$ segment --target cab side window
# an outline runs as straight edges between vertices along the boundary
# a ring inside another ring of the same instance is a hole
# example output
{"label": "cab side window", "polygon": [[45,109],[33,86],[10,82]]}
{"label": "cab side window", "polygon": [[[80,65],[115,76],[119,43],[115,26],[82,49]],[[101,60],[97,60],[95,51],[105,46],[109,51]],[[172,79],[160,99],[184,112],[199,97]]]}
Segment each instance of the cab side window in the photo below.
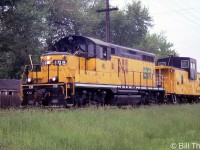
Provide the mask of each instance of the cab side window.
{"label": "cab side window", "polygon": [[107,58],[107,47],[103,46],[100,46],[100,59],[106,60]]}
{"label": "cab side window", "polygon": [[88,45],[88,53],[92,55],[95,55],[95,45],[91,43]]}

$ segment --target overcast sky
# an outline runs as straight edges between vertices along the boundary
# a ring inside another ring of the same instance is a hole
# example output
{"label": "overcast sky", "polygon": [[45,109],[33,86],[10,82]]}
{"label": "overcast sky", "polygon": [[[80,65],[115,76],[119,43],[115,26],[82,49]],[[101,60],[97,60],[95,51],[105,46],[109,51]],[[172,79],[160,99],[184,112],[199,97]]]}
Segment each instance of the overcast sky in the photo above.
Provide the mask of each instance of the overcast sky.
{"label": "overcast sky", "polygon": [[[195,58],[198,62],[197,67],[198,65],[198,72],[200,72],[200,14],[200,0],[140,0],[145,7],[149,9],[149,14],[153,17],[154,23],[154,27],[155,28],[151,29],[151,33],[158,33],[165,30],[165,34],[167,37],[168,42],[174,43],[174,47],[177,52],[178,52],[180,56],[189,57]],[[124,4],[132,2],[132,0],[110,0],[111,5],[114,6],[118,6],[119,8],[123,8]]]}

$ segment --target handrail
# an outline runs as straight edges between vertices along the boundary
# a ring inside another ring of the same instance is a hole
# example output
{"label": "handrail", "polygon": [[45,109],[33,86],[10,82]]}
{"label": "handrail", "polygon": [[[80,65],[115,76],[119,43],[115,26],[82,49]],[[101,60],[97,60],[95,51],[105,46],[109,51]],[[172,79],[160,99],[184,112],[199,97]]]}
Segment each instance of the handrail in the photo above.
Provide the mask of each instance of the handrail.
{"label": "handrail", "polygon": [[66,68],[67,71],[72,79],[73,83],[73,90],[72,95],[74,95],[75,91],[75,84],[74,86],[75,81],[73,77],[70,73],[68,69]]}
{"label": "handrail", "polygon": [[32,56],[30,54],[29,57],[32,69],[31,68],[31,72],[33,69],[33,65]]}
{"label": "handrail", "polygon": [[21,76],[22,81],[24,79],[24,75],[26,70],[29,65],[25,65],[23,72]]}
{"label": "handrail", "polygon": [[[23,72],[21,76],[21,79],[24,80],[24,76],[27,68],[30,67],[32,67],[30,71],[28,72],[32,72],[34,68],[34,66],[42,66],[39,64],[32,64],[30,65],[25,65],[24,70],[23,68]],[[41,71],[41,73],[42,73],[42,72]]]}
{"label": "handrail", "polygon": [[[72,79],[73,83],[73,90],[72,95],[76,94],[75,93],[75,87],[74,83],[75,81],[73,77],[70,73],[68,69],[66,67],[65,69],[68,73]],[[63,67],[61,67],[64,77],[66,80],[67,83],[67,79],[64,69],[63,71]],[[67,87],[66,89],[66,93],[65,100],[67,97]]]}
{"label": "handrail", "polygon": [[[66,76],[64,70],[63,72],[63,67],[61,67],[65,80],[66,78],[66,83],[67,81]],[[65,99],[67,99],[67,86],[66,88],[66,92]]]}
{"label": "handrail", "polygon": [[20,100],[23,100],[24,95],[23,92],[22,84],[22,80],[20,80],[20,93],[19,97],[20,95]]}

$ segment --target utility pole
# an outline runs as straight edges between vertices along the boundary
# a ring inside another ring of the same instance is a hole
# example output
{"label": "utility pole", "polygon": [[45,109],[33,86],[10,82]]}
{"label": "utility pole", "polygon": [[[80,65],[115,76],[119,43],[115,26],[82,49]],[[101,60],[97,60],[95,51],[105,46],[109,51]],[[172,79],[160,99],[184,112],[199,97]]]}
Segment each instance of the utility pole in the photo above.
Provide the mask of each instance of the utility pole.
{"label": "utility pole", "polygon": [[105,12],[106,12],[106,42],[110,42],[110,11],[114,11],[118,10],[117,6],[116,8],[110,8],[109,5],[109,0],[105,0],[106,2],[106,9],[97,10],[98,13]]}

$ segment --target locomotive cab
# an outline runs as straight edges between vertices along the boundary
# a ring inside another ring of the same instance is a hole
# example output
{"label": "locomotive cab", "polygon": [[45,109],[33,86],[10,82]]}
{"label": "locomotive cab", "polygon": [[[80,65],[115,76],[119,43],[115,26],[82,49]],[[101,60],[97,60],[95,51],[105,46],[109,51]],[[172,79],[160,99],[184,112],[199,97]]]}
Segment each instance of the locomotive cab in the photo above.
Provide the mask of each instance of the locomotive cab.
{"label": "locomotive cab", "polygon": [[22,77],[23,82],[22,87],[21,96],[22,94],[22,105],[34,105],[61,106],[59,105],[65,106],[67,102],[73,104],[73,96],[75,92],[75,82],[85,79],[90,81],[88,82],[96,82],[96,78],[91,80],[91,76],[86,76],[88,72],[93,76],[96,74],[93,72],[97,70],[96,62],[95,58],[99,58],[105,61],[110,60],[111,55],[109,45],[102,41],[81,36],[69,36],[60,40],[54,44],[49,52],[44,54],[40,58],[40,64],[33,64],[31,58],[31,64],[26,66],[25,67]]}

